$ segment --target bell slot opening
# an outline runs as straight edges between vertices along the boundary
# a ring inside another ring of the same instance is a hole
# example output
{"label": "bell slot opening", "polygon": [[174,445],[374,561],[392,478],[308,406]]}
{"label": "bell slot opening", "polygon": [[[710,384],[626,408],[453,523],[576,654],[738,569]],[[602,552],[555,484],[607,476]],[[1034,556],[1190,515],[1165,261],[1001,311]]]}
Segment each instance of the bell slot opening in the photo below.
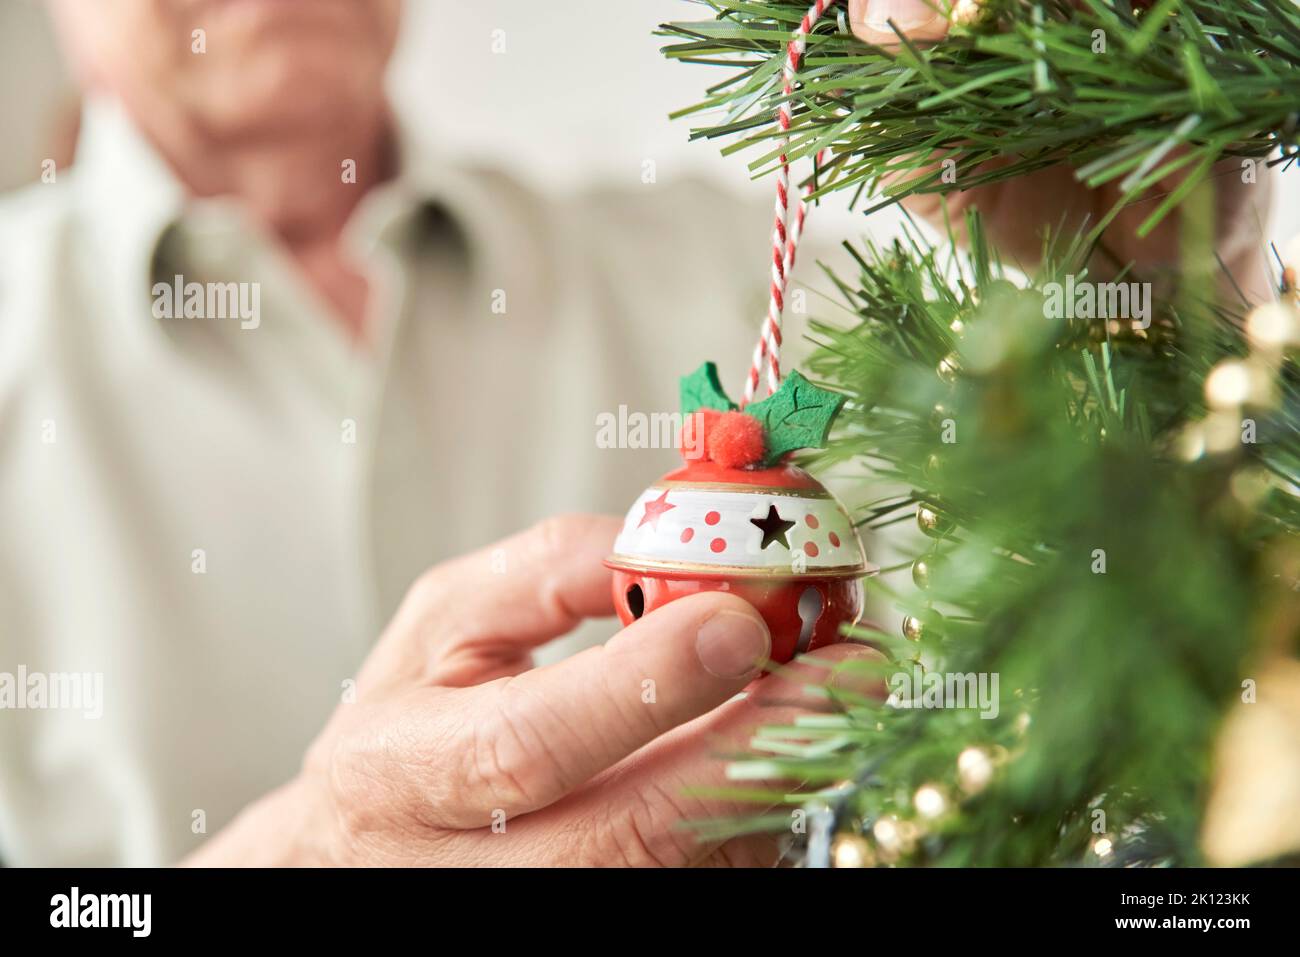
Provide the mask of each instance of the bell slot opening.
{"label": "bell slot opening", "polygon": [[627,589],[626,595],[626,599],[628,607],[633,619],[639,619],[643,616],[645,608],[645,598],[643,589],[639,583],[635,583]]}
{"label": "bell slot opening", "polygon": [[800,595],[797,606],[797,610],[801,621],[801,629],[796,648],[796,653],[802,653],[808,650],[816,625],[824,609],[824,600],[820,590],[814,586],[808,586]]}

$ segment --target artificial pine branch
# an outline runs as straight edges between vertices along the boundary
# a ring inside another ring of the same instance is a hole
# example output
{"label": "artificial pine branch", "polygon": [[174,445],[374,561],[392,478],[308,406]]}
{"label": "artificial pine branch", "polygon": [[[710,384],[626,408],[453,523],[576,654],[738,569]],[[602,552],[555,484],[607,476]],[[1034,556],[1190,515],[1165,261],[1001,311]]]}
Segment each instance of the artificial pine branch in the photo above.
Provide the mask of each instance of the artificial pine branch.
{"label": "artificial pine branch", "polygon": [[[946,241],[932,246],[913,228],[887,246],[850,247],[858,276],[827,274],[850,315],[847,323],[817,323],[812,373],[849,396],[837,430],[818,462],[867,474],[855,513],[869,530],[925,517],[911,562],[883,569],[869,586],[910,617],[905,636],[864,631],[891,659],[862,671],[889,679],[917,660],[931,673],[999,675],[1001,710],[987,721],[968,709],[913,710],[826,690],[834,711],[761,732],[732,766],[733,796],[803,806],[809,797],[744,783],[791,779],[816,787],[833,825],[881,863],[982,864],[1197,864],[1212,745],[1253,661],[1265,653],[1299,654],[1300,637],[1286,632],[1300,557],[1300,376],[1294,350],[1252,356],[1243,302],[1230,307],[1196,298],[1194,281],[1158,308],[1148,329],[1121,319],[1048,319],[1044,306],[1050,283],[1084,277],[1102,222],[1088,236],[1048,236],[1033,276],[1005,271],[973,212],[960,250],[951,228]],[[1086,0],[1081,3],[986,0],[991,21],[928,47],[870,48],[823,19],[809,42],[793,104],[792,159],[830,150],[815,195],[846,189],[873,196],[872,209],[910,195],[1007,180],[1064,161],[1090,186],[1119,182],[1126,203],[1176,171],[1188,174],[1142,226],[1145,231],[1188,197],[1223,157],[1295,159],[1300,101],[1300,9],[1285,0]],[[736,136],[728,151],[750,149],[756,175],[775,164],[781,57],[805,0],[706,0],[712,20],[664,25],[668,56],[732,70],[687,114],[723,113],[695,137]],[[1208,407],[1211,373],[1242,357],[1269,371],[1271,393],[1230,409]],[[705,823],[712,836],[790,828],[788,813]],[[976,787],[958,766],[972,751],[992,769]],[[956,162],[957,183],[944,182],[936,163]]]}
{"label": "artificial pine branch", "polygon": [[[1211,457],[1178,455],[1171,439],[1206,412],[1201,396],[1207,373],[1220,361],[1248,351],[1240,316],[1219,311],[1203,318],[1214,332],[1195,353],[1179,345],[1179,317],[1167,305],[1150,330],[1111,331],[1105,320],[1050,320],[1043,316],[1044,285],[1080,267],[1081,243],[1060,244],[1028,280],[1006,276],[973,213],[966,227],[971,252],[961,252],[954,241],[919,250],[912,236],[854,251],[861,270],[857,282],[836,281],[855,321],[815,327],[821,345],[812,370],[850,395],[838,433],[821,463],[872,463],[879,480],[907,488],[857,510],[872,528],[912,514],[920,501],[942,515],[942,526],[915,551],[929,566],[924,589],[907,580],[909,565],[885,570],[871,587],[922,623],[919,643],[872,631],[861,633],[890,652],[890,664],[861,666],[864,674],[888,678],[920,656],[934,672],[999,674],[1002,711],[987,721],[967,710],[907,711],[843,693],[835,698],[838,712],[763,731],[732,768],[737,779],[796,779],[818,787],[840,826],[870,831],[883,819],[904,836],[884,860],[947,865],[1033,865],[1089,862],[1100,810],[1114,848],[1108,864],[1198,863],[1200,814],[1211,747],[1263,627],[1256,617],[1276,574],[1276,548],[1300,541],[1300,489],[1287,479],[1300,453],[1300,379],[1293,357],[1281,369],[1282,394],[1275,406],[1256,410],[1260,440]],[[999,767],[989,786],[963,794],[955,765],[967,748],[976,748]],[[710,836],[790,828],[789,812],[708,823]],[[926,786],[945,794],[949,808],[932,820],[918,820],[914,796]],[[736,789],[729,797],[781,798],[779,792]],[[1243,487],[1266,472],[1275,477],[1248,494]]]}
{"label": "artificial pine branch", "polygon": [[[986,0],[993,18],[972,31],[956,28],[950,38],[927,47],[904,41],[895,49],[872,47],[839,30],[835,17],[824,18],[811,36],[793,101],[792,160],[829,150],[814,197],[845,188],[872,199],[868,211],[915,194],[961,189],[1014,178],[1065,161],[1088,186],[1120,183],[1123,203],[1138,198],[1175,172],[1187,177],[1164,197],[1138,232],[1153,228],[1225,156],[1260,158],[1279,153],[1271,162],[1289,164],[1296,156],[1300,106],[1300,9],[1288,0],[1163,0],[1151,9],[1130,0]],[[675,41],[663,50],[671,58],[727,68],[731,74],[680,115],[717,117],[694,130],[693,137],[740,136],[723,150],[757,152],[750,165],[756,176],[771,171],[780,152],[771,116],[783,97],[780,64],[783,47],[807,6],[806,0],[696,0],[713,11],[712,19],[664,24],[659,32]],[[953,161],[945,182],[942,160]]]}

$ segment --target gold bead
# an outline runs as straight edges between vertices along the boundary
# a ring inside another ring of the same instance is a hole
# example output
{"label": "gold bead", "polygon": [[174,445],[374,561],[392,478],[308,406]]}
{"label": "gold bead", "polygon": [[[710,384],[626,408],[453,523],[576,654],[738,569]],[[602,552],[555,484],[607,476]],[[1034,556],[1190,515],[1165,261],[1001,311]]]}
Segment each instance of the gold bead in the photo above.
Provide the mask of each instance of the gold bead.
{"label": "gold bead", "polygon": [[901,848],[901,836],[897,827],[897,819],[891,816],[878,819],[873,826],[872,834],[883,851],[894,852]]}
{"label": "gold bead", "polygon": [[1256,348],[1272,351],[1300,345],[1300,311],[1291,306],[1276,302],[1259,306],[1248,315],[1245,322],[1245,331],[1252,345]]}
{"label": "gold bead", "polygon": [[995,18],[997,12],[995,6],[987,0],[954,0],[949,17],[951,25],[970,28],[983,25]]}
{"label": "gold bead", "polygon": [[921,817],[932,821],[942,816],[948,810],[948,801],[944,794],[936,785],[926,784],[919,788],[913,796],[913,805]]}
{"label": "gold bead", "polygon": [[941,537],[947,530],[948,525],[936,511],[928,505],[920,504],[917,510],[917,522],[921,531],[932,537]]}
{"label": "gold bead", "polygon": [[895,814],[878,818],[872,829],[872,834],[879,852],[880,859],[890,864],[911,850],[915,842],[917,830],[910,822],[901,821]]}
{"label": "gold bead", "polygon": [[1272,382],[1267,370],[1259,364],[1239,359],[1226,359],[1217,363],[1205,380],[1205,394],[1207,403],[1211,408],[1223,411],[1233,410],[1245,405],[1265,406],[1271,404]]}
{"label": "gold bead", "polygon": [[959,786],[966,793],[972,795],[979,793],[991,782],[994,768],[992,760],[982,748],[972,746],[966,748],[958,755],[957,764]]}
{"label": "gold bead", "polygon": [[936,370],[938,375],[941,380],[948,384],[955,382],[960,367],[955,353],[949,355],[940,361]]}
{"label": "gold bead", "polygon": [[918,618],[909,615],[904,618],[902,622],[902,634],[907,640],[914,641],[919,641],[923,637],[924,631],[922,623]]}
{"label": "gold bead", "polygon": [[875,866],[876,857],[870,843],[864,836],[855,834],[840,834],[834,839],[831,850],[832,866],[836,868],[867,868]]}
{"label": "gold bead", "polygon": [[[1215,767],[1201,833],[1201,846],[1213,866],[1244,867],[1271,859],[1284,859],[1300,853],[1300,822],[1294,810],[1300,805],[1300,748],[1295,747],[1294,732],[1300,712],[1300,664],[1290,657],[1275,653],[1252,665],[1250,694],[1240,691],[1215,744]],[[1281,573],[1280,588],[1292,586],[1300,572],[1294,553],[1287,554],[1273,570]]]}
{"label": "gold bead", "polygon": [[1211,371],[1205,382],[1205,394],[1207,403],[1214,409],[1230,409],[1244,404],[1249,392],[1249,376],[1245,362],[1238,360],[1226,360],[1217,364]]}
{"label": "gold bead", "polygon": [[1091,849],[1096,856],[1101,859],[1105,859],[1113,853],[1114,845],[1113,840],[1107,836],[1101,836],[1092,843]]}
{"label": "gold bead", "polygon": [[931,584],[931,569],[930,565],[923,557],[915,561],[912,567],[912,576],[914,584],[919,588],[924,589],[928,589]]}

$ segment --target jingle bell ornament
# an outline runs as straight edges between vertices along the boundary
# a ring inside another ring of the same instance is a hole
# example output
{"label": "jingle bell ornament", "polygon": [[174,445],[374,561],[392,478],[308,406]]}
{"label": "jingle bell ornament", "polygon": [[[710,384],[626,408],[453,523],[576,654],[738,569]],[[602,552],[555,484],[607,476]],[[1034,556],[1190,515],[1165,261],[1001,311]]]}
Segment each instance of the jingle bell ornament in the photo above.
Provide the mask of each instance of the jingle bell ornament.
{"label": "jingle bell ornament", "polygon": [[[771,252],[768,309],[745,387],[745,409],[738,408],[720,387],[715,366],[708,362],[682,381],[683,447],[686,466],[661,478],[633,504],[607,564],[613,571],[614,604],[624,625],[677,598],[709,590],[732,592],[752,604],[766,620],[772,639],[771,657],[778,662],[839,639],[842,626],[856,622],[862,609],[861,577],[869,571],[848,513],[814,477],[785,460],[794,450],[823,447],[831,422],[845,398],[814,386],[794,371],[782,380],[779,355],[786,288],[818,177],[812,177],[799,194],[790,190],[789,137],[798,71],[810,32],[835,0],[817,0],[789,39],[782,74],[784,95],[775,110],[782,133]],[[769,396],[752,403],[764,369]],[[790,195],[797,196],[795,215],[790,215]],[[823,167],[826,150],[821,150],[815,165]]]}
{"label": "jingle bell ornament", "polygon": [[847,511],[811,474],[785,460],[792,451],[823,446],[831,421],[845,399],[818,388],[794,371],[782,382],[778,391],[741,411],[724,395],[712,362],[682,380],[682,454],[687,463],[654,483],[632,505],[606,565],[614,570],[613,598],[624,626],[675,599],[705,590],[729,591],[751,603],[765,619],[772,637],[772,659],[782,663],[803,652],[841,640],[841,626],[857,622],[863,605],[861,578],[870,571]]}

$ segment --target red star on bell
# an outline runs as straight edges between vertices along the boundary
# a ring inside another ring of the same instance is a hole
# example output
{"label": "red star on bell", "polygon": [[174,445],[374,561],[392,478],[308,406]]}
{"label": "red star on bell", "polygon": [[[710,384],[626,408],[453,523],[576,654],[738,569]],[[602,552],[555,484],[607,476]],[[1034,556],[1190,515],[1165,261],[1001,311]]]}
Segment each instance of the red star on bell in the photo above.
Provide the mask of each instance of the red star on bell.
{"label": "red star on bell", "polygon": [[662,515],[677,506],[666,501],[669,490],[665,490],[659,498],[645,503],[645,512],[637,527],[640,528],[648,523],[657,530],[657,522]]}

